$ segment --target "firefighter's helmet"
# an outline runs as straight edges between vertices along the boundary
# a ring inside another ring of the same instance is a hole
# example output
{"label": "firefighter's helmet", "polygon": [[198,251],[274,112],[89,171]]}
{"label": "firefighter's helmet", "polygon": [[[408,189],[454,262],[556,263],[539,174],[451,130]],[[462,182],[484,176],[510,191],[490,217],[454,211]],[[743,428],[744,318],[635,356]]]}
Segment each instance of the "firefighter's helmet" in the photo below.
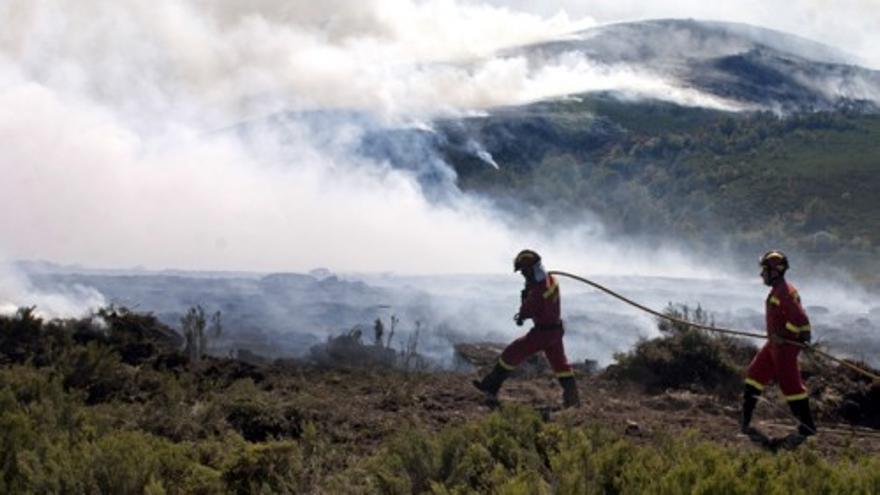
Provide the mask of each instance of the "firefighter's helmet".
{"label": "firefighter's helmet", "polygon": [[541,259],[540,255],[533,250],[525,249],[518,253],[514,260],[514,272],[522,270],[524,268],[533,266],[538,263]]}
{"label": "firefighter's helmet", "polygon": [[775,269],[783,273],[789,268],[788,260],[785,254],[777,250],[772,250],[764,254],[759,260],[759,264],[762,268]]}

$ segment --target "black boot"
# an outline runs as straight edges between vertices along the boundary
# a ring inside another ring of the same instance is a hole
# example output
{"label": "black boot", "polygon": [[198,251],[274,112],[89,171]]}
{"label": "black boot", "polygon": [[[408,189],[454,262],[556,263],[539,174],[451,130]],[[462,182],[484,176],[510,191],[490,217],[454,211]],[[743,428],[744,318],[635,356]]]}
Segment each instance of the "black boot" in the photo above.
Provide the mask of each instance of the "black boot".
{"label": "black boot", "polygon": [[579,397],[579,394],[576,382],[573,376],[568,376],[564,377],[560,377],[559,382],[563,389],[563,408],[579,407],[581,405]]}
{"label": "black boot", "polygon": [[479,390],[486,394],[486,401],[489,406],[498,406],[497,394],[502,384],[510,374],[510,371],[503,367],[500,363],[496,363],[492,371],[480,380],[473,380],[473,385]]}
{"label": "black boot", "polygon": [[809,399],[805,398],[803,399],[795,400],[789,402],[789,406],[793,414],[799,420],[798,433],[805,437],[813,435],[817,432],[816,427],[811,412],[808,400]]}
{"label": "black boot", "polygon": [[765,447],[772,447],[772,441],[766,434],[751,426],[752,417],[759,397],[761,394],[761,390],[749,384],[745,384],[743,392],[743,398],[742,413],[740,425],[741,433],[747,436],[753,442]]}
{"label": "black boot", "polygon": [[799,423],[797,430],[784,437],[781,441],[781,446],[788,450],[794,450],[806,440],[806,438],[816,433],[816,427],[814,423],[807,398],[789,401],[789,406],[794,416],[798,419]]}
{"label": "black boot", "polygon": [[758,397],[761,395],[761,391],[752,385],[747,384],[744,386],[743,395],[742,413],[740,425],[742,433],[749,434],[755,430],[750,426],[754,410],[758,401]]}

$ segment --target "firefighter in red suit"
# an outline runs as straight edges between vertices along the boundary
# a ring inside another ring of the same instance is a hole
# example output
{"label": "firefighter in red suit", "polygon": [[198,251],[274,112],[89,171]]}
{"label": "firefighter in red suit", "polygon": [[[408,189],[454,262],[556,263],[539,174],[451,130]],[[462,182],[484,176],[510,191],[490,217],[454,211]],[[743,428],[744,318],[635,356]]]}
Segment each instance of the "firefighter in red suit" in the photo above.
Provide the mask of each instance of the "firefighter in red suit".
{"label": "firefighter in red suit", "polygon": [[753,359],[747,370],[744,391],[741,428],[743,433],[751,437],[763,435],[749,425],[758,399],[766,385],[773,381],[777,382],[792,412],[800,422],[797,433],[789,436],[789,440],[799,443],[806,437],[817,433],[811,413],[806,389],[802,381],[798,363],[798,356],[803,345],[811,342],[811,327],[796,288],[785,280],[785,273],[789,266],[786,256],[781,251],[769,251],[760,258],[761,275],[764,283],[771,288],[766,300],[765,306],[768,341]]}
{"label": "firefighter in red suit", "polygon": [[564,407],[575,407],[580,405],[579,395],[572,369],[567,360],[563,344],[563,323],[560,317],[560,292],[558,282],[544,270],[539,254],[531,250],[523,250],[514,258],[514,271],[520,271],[525,280],[525,287],[521,292],[521,304],[518,312],[514,318],[519,327],[528,319],[532,319],[534,325],[527,333],[506,347],[492,371],[481,380],[475,380],[473,384],[487,395],[487,404],[497,405],[497,394],[503,382],[515,368],[533,354],[543,351],[562,386]]}

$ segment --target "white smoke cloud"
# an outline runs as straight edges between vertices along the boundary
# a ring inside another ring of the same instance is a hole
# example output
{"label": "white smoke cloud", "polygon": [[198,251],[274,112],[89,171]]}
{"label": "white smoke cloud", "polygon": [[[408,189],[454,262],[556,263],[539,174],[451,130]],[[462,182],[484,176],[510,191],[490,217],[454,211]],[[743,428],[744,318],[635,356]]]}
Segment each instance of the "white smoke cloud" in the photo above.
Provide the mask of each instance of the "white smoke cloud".
{"label": "white smoke cloud", "polygon": [[35,313],[41,317],[54,318],[82,317],[89,309],[95,309],[105,306],[106,302],[102,294],[92,288],[77,284],[70,286],[57,287],[52,290],[41,290],[33,287],[27,278],[12,266],[0,262],[0,315],[8,315],[13,314],[21,307],[36,306]]}
{"label": "white smoke cloud", "polygon": [[[488,207],[462,196],[454,205],[436,206],[428,202],[411,176],[345,154],[346,143],[357,136],[336,135],[319,150],[312,135],[297,122],[259,133],[259,151],[243,143],[231,132],[195,137],[195,130],[175,126],[181,137],[146,139],[126,127],[109,110],[74,99],[64,99],[40,85],[26,84],[0,98],[0,117],[10,122],[15,114],[28,116],[15,122],[18,136],[2,157],[6,179],[0,186],[0,193],[21,209],[2,214],[4,231],[16,233],[4,242],[12,252],[65,262],[83,262],[111,266],[185,267],[190,269],[235,268],[265,271],[328,266],[343,270],[419,272],[467,272],[495,270],[523,245],[559,245],[560,257],[577,260],[585,239],[590,239],[591,264],[637,252],[607,245],[600,230],[549,235],[515,232],[497,223]],[[664,273],[670,269],[645,262],[641,269]]]}
{"label": "white smoke cloud", "polygon": [[[415,100],[410,93],[438,100],[430,89],[432,68],[425,63],[467,60],[485,56],[502,47],[554,37],[589,24],[572,21],[562,14],[548,18],[482,6],[464,8],[454,1],[377,0],[366,2],[345,0],[316,4],[275,1],[251,2],[201,2],[181,0],[160,3],[137,1],[120,3],[96,0],[81,2],[75,7],[63,1],[13,1],[5,6],[6,16],[15,20],[15,28],[0,34],[0,53],[5,53],[28,77],[53,87],[78,90],[142,117],[166,117],[171,113],[214,121],[223,116],[259,115],[269,109],[352,107],[393,112],[418,110],[428,102]],[[482,96],[471,88],[480,77],[463,85],[443,84],[443,91],[454,94],[459,89],[475,98],[487,97],[500,80],[485,78]]]}
{"label": "white smoke cloud", "polygon": [[[277,270],[306,270],[319,265],[341,270],[436,273],[493,271],[506,268],[511,252],[523,246],[540,246],[573,260],[586,256],[594,270],[621,265],[617,260],[633,251],[610,246],[597,225],[578,234],[524,233],[501,224],[483,203],[460,195],[440,207],[427,200],[412,175],[353,155],[350,148],[364,129],[354,125],[314,131],[292,116],[281,130],[261,126],[245,140],[235,131],[213,132],[247,118],[258,121],[272,111],[339,108],[366,110],[393,119],[526,101],[573,90],[569,77],[595,88],[623,85],[670,93],[669,85],[635,73],[611,74],[582,60],[562,60],[535,73],[517,56],[472,63],[502,47],[537,41],[591,25],[590,19],[574,21],[563,13],[547,18],[482,5],[466,6],[454,1],[337,1],[319,6],[266,1],[257,3],[174,1],[164,3],[88,1],[72,4],[51,0],[13,1],[0,6],[0,16],[16,21],[0,34],[0,143],[1,195],[17,207],[0,209],[0,228],[9,234],[0,246],[13,256],[112,267]],[[625,266],[663,273],[680,269],[679,263],[661,267],[646,261]]]}
{"label": "white smoke cloud", "polygon": [[746,105],[684,87],[675,81],[668,80],[663,76],[626,65],[615,66],[599,64],[580,54],[573,52],[565,52],[554,63],[550,63],[540,68],[530,77],[525,77],[521,97],[518,102],[535,101],[544,98],[548,95],[564,95],[597,91],[615,91],[624,95],[629,93],[640,98],[652,98],[675,101],[686,106],[697,106],[729,111],[737,111],[746,109]]}

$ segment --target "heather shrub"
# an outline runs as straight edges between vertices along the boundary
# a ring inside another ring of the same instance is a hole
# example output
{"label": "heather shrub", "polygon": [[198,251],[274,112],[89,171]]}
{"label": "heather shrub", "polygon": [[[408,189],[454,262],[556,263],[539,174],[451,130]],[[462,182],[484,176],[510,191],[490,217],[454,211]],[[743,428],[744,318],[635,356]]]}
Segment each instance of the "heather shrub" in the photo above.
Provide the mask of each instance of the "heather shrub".
{"label": "heather shrub", "polygon": [[880,457],[854,454],[831,460],[822,457],[807,444],[797,451],[773,454],[757,449],[739,449],[698,439],[695,434],[656,438],[650,443],[637,442],[597,425],[576,426],[557,422],[543,424],[538,413],[527,408],[513,406],[480,419],[435,434],[412,431],[403,433],[367,462],[365,470],[370,478],[369,493],[403,494],[408,493],[473,493],[642,494],[865,493],[880,493]]}
{"label": "heather shrub", "polygon": [[[660,320],[658,325],[664,336],[638,342],[632,350],[614,355],[616,363],[608,368],[607,375],[612,378],[630,381],[640,384],[649,392],[659,392],[669,388],[680,389],[691,389],[716,393],[728,397],[736,396],[741,390],[743,363],[743,357],[753,355],[755,351],[754,347],[740,341],[716,335],[684,325]],[[711,320],[700,307],[691,314],[686,306],[678,308],[670,305],[665,313],[675,317],[704,324],[712,324]]]}
{"label": "heather shrub", "polygon": [[14,315],[0,315],[0,364],[24,363],[28,362],[38,366],[48,365],[55,361],[59,354],[72,344],[72,336],[71,322],[59,321],[44,322],[36,313],[35,307],[20,308]]}
{"label": "heather shrub", "polygon": [[86,395],[86,404],[93,404],[104,402],[125,395],[133,395],[133,386],[134,370],[121,362],[117,353],[111,348],[91,341],[87,346],[77,346],[69,348],[56,365],[64,378],[63,382],[65,387],[84,391]]}
{"label": "heather shrub", "polygon": [[237,381],[224,392],[222,399],[217,401],[220,410],[212,413],[221,414],[227,423],[247,440],[253,442],[262,442],[273,439],[292,438],[298,438],[302,433],[302,419],[300,414],[294,407],[279,400],[271,394],[260,389],[249,378]]}
{"label": "heather shrub", "polygon": [[[634,439],[598,425],[577,424],[578,415],[558,415],[552,423],[530,407],[507,403],[501,410],[434,432],[409,413],[419,406],[423,374],[368,376],[373,387],[379,382],[404,413],[383,419],[369,416],[373,411],[316,413],[328,403],[308,394],[296,395],[296,387],[320,394],[329,389],[311,390],[312,374],[289,382],[292,372],[240,366],[231,361],[208,358],[200,366],[172,367],[128,364],[121,359],[119,346],[98,337],[68,339],[87,322],[41,322],[30,313],[0,320],[15,344],[0,364],[0,493],[133,493],[156,494],[288,493],[497,493],[506,494],[579,493],[880,493],[880,457],[844,451],[830,458],[815,450],[812,439],[797,452],[772,455],[757,449],[739,449],[699,440],[694,434],[664,439],[663,432]],[[631,352],[629,371],[638,368],[686,377],[677,383],[687,387],[711,387],[713,382],[699,382],[722,363],[738,359],[723,352],[727,343],[682,329],[672,329],[659,344]],[[133,326],[133,336],[148,319],[124,317],[119,323]],[[700,376],[687,375],[681,361],[703,370]],[[29,327],[41,336],[35,340],[15,331]],[[385,412],[388,402],[377,397],[376,409]],[[402,417],[405,426],[388,438]],[[348,379],[344,376],[327,382],[338,385]]]}
{"label": "heather shrub", "polygon": [[403,433],[391,443],[387,453],[380,456],[371,464],[373,489],[381,493],[541,493],[550,492],[542,474],[546,471],[539,442],[541,419],[534,411],[523,407],[511,406],[480,421],[469,423],[434,436],[411,430]]}
{"label": "heather shrub", "polygon": [[300,493],[303,465],[303,461],[301,451],[296,443],[289,441],[279,441],[260,444],[248,445],[230,467],[223,473],[223,478],[230,492],[238,494],[266,493],[281,494],[289,494]]}

